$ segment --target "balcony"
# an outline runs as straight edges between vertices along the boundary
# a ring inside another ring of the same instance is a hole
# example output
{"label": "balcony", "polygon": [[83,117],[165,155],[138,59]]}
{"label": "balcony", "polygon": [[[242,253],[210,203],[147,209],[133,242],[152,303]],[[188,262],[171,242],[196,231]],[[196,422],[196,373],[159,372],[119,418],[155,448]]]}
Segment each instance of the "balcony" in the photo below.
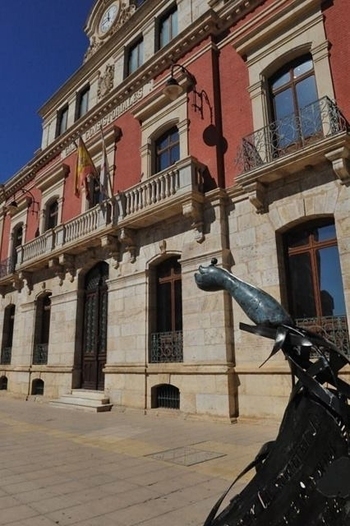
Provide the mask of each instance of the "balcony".
{"label": "balcony", "polygon": [[15,260],[12,258],[8,258],[0,262],[0,279],[5,277],[14,272],[15,268]]}
{"label": "balcony", "polygon": [[299,326],[312,331],[330,341],[337,346],[338,349],[348,356],[350,356],[349,331],[348,332],[347,320],[345,316],[324,316],[322,317],[308,318],[296,319],[296,324]]}
{"label": "balcony", "polygon": [[167,219],[183,212],[183,208],[189,201],[198,203],[202,203],[203,199],[203,173],[206,167],[191,156],[176,163],[169,169],[163,171],[130,188],[119,196],[122,203],[123,216],[119,218],[119,222],[123,224],[126,222],[128,227],[146,227]]}
{"label": "balcony", "polygon": [[12,347],[3,347],[1,351],[1,359],[0,363],[3,365],[7,365],[11,364],[12,352]]}
{"label": "balcony", "polygon": [[37,344],[34,346],[33,359],[33,365],[42,365],[47,364],[48,360],[48,344]]}
{"label": "balcony", "polygon": [[6,282],[13,272],[30,272],[47,267],[50,261],[54,261],[62,255],[70,255],[74,256],[85,252],[88,248],[101,246],[103,237],[110,235],[118,237],[122,229],[134,229],[147,227],[180,214],[193,215],[193,228],[197,228],[200,223],[201,208],[204,198],[202,190],[202,178],[205,167],[191,156],[174,164],[171,168],[158,173],[123,192],[119,193],[69,221],[45,232],[40,236],[27,243],[16,248],[17,255],[15,264],[13,259],[8,259],[0,263],[0,280]]}
{"label": "balcony", "polygon": [[150,363],[166,363],[183,362],[183,346],[182,331],[172,331],[174,332],[152,333],[151,338]]}
{"label": "balcony", "polygon": [[[262,128],[243,138],[236,161],[240,169],[240,174],[235,181],[244,187],[258,181],[263,184],[267,184],[271,182],[328,160],[346,159],[347,163],[350,126],[335,103],[331,101],[328,97],[324,97],[305,107],[297,114],[293,114]],[[349,178],[350,173],[345,177]]]}

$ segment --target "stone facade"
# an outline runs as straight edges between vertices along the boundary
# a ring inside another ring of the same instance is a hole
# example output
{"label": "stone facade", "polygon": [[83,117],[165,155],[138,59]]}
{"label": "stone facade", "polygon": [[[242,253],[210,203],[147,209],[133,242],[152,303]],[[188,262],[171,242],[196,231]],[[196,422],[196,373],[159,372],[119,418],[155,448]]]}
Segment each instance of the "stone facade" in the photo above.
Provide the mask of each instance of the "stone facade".
{"label": "stone facade", "polygon": [[[289,309],[293,308],[286,257],[285,234],[311,222],[334,224],[346,313],[349,304],[349,103],[345,97],[339,50],[349,15],[315,0],[254,0],[241,2],[145,0],[144,2],[96,1],[85,27],[90,41],[82,66],[39,111],[43,120],[42,148],[24,168],[5,183],[1,197],[1,335],[0,385],[15,396],[43,395],[51,400],[74,389],[103,389],[114,405],[153,412],[170,406],[186,415],[231,421],[239,416],[281,416],[291,387],[289,367],[282,356],[277,355],[261,368],[272,343],[240,330],[240,322],[250,322],[225,292],[204,293],[195,286],[194,272],[214,258],[238,277],[264,289]],[[269,157],[279,134],[275,131],[269,144],[265,138],[271,132],[270,78],[303,56],[312,61],[322,125],[301,145]],[[87,191],[101,193],[87,178],[76,195],[76,139],[83,140],[99,173],[108,165],[110,178],[107,189],[92,203]],[[175,320],[181,310],[177,328],[164,329],[159,271],[169,260],[181,266],[181,296],[171,293],[167,298],[175,302],[169,311]],[[159,162],[159,139],[170,130],[176,134],[177,158],[164,166]],[[171,102],[162,91],[171,73],[182,88],[182,94]],[[118,15],[108,32],[101,31],[101,18],[112,4]],[[153,338],[168,352],[176,333],[181,344],[171,347],[170,355],[153,355]],[[161,48],[159,30],[172,24],[172,38]],[[89,95],[87,112],[79,114],[83,97]],[[137,56],[140,62],[134,71],[129,64]],[[66,111],[67,124],[64,130],[60,120]]]}

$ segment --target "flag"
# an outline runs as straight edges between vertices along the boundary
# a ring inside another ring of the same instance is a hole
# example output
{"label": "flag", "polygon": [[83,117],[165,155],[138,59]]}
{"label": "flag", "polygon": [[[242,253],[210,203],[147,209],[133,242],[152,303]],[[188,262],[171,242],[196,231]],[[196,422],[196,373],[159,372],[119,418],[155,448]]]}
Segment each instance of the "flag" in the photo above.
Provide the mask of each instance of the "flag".
{"label": "flag", "polygon": [[102,152],[101,172],[100,175],[100,181],[101,193],[103,197],[103,200],[107,199],[113,196],[113,191],[110,172],[107,155],[106,147],[102,129],[101,130]]}
{"label": "flag", "polygon": [[95,177],[97,176],[97,172],[96,168],[88,151],[82,137],[79,137],[77,148],[77,159],[76,163],[75,184],[75,194],[79,197],[82,186],[85,186],[86,190],[86,196],[89,200],[88,181],[89,176]]}

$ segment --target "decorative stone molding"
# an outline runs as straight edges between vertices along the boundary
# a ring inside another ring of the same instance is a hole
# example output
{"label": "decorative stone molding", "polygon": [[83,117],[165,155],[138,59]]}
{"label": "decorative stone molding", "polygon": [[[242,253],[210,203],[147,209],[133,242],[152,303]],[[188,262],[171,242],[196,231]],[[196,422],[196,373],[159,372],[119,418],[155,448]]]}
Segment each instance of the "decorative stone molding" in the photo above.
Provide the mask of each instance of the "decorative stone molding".
{"label": "decorative stone molding", "polygon": [[121,228],[118,236],[121,243],[125,246],[125,250],[129,252],[130,256],[130,263],[134,263],[136,259],[136,250],[135,231],[128,228]]}
{"label": "decorative stone molding", "polygon": [[74,256],[63,253],[59,257],[59,263],[65,270],[67,272],[70,274],[70,282],[73,282],[76,274],[76,267],[75,260]]}
{"label": "decorative stone molding", "polygon": [[94,55],[97,50],[101,47],[102,43],[102,42],[97,40],[95,35],[92,35],[90,40],[90,44],[84,56],[84,58],[83,63],[84,63]]}
{"label": "decorative stone molding", "polygon": [[248,194],[249,200],[253,205],[256,209],[256,212],[260,214],[268,212],[268,206],[266,202],[266,196],[267,190],[265,185],[258,181],[256,181],[244,187],[244,191]]}
{"label": "decorative stone molding", "polygon": [[103,76],[99,70],[98,75],[98,81],[97,96],[99,100],[107,94],[113,89],[114,83],[114,72],[115,68],[114,64],[110,64],[106,66]]}
{"label": "decorative stone molding", "polygon": [[166,252],[167,244],[165,239],[163,239],[163,240],[159,242],[159,249],[161,254],[165,254]]}
{"label": "decorative stone molding", "polygon": [[203,219],[203,208],[202,204],[194,200],[191,200],[183,204],[182,210],[184,216],[192,220],[192,227],[194,231],[194,237],[196,242],[201,243],[204,241],[205,237],[203,231],[204,220]]}
{"label": "decorative stone molding", "polygon": [[121,3],[121,8],[119,16],[116,23],[112,29],[110,34],[114,34],[117,30],[119,30],[122,25],[124,25],[135,12],[136,10],[136,5],[134,4],[127,6],[125,2]]}
{"label": "decorative stone molding", "polygon": [[63,266],[60,265],[59,262],[58,258],[54,258],[49,260],[48,265],[49,269],[51,269],[54,273],[57,278],[58,276],[59,281],[59,285],[62,286],[63,282],[64,282],[65,274]]}
{"label": "decorative stone molding", "polygon": [[28,290],[28,294],[29,294],[33,291],[32,277],[31,273],[24,271],[19,271],[21,272],[16,272],[12,277],[12,284],[13,288],[19,291],[25,286],[26,286]]}
{"label": "decorative stone molding", "polygon": [[350,150],[348,146],[344,146],[338,149],[331,152],[325,154],[326,158],[332,163],[333,170],[339,179],[341,183],[346,185],[350,183]]}
{"label": "decorative stone molding", "polygon": [[120,243],[117,237],[110,235],[106,235],[101,237],[101,247],[107,251],[108,256],[112,257],[115,260],[114,267],[116,270],[119,266],[119,261],[121,249]]}

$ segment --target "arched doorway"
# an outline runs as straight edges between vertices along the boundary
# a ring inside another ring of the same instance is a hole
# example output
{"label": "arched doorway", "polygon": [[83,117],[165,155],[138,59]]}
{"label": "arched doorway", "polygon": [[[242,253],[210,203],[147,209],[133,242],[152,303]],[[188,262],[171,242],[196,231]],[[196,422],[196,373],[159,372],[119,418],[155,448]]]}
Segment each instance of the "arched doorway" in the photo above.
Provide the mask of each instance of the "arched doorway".
{"label": "arched doorway", "polygon": [[91,269],[85,277],[84,288],[83,348],[82,351],[82,388],[96,390],[104,390],[104,376],[103,369],[105,365],[107,356],[107,324],[108,302],[108,294],[106,282],[108,278],[109,266],[104,262],[100,262]]}

